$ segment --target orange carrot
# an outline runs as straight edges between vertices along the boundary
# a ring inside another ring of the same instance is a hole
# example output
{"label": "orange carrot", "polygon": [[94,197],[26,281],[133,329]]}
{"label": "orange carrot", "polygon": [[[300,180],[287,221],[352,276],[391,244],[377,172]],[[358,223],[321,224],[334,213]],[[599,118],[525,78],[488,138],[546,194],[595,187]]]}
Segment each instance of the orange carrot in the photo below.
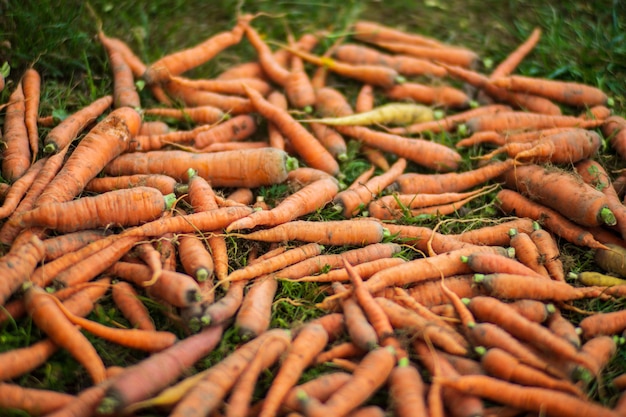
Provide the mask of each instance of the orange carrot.
{"label": "orange carrot", "polygon": [[347,156],[347,146],[344,137],[332,127],[318,123],[309,123],[313,134],[332,155],[339,160],[344,160]]}
{"label": "orange carrot", "polygon": [[601,126],[601,130],[604,136],[609,139],[610,144],[617,154],[623,158],[626,156],[626,119],[623,117],[616,114],[605,119]]}
{"label": "orange carrot", "polygon": [[196,235],[184,235],[179,237],[178,254],[183,268],[187,274],[193,277],[199,282],[212,281],[212,277],[214,272],[214,263],[211,254],[205,245],[204,239]]}
{"label": "orange carrot", "polygon": [[283,133],[295,150],[309,166],[326,172],[332,175],[337,175],[339,168],[337,162],[332,156],[306,128],[292,118],[292,116],[284,110],[270,103],[258,93],[246,87],[247,94],[256,110],[258,112],[269,121],[275,124],[279,130]]}
{"label": "orange carrot", "polygon": [[530,366],[520,362],[516,357],[502,349],[495,347],[487,349],[477,347],[476,350],[480,356],[481,363],[486,372],[491,375],[504,381],[516,383],[520,385],[538,387],[565,392],[584,399],[585,395],[579,387],[566,380],[560,380],[546,374]]}
{"label": "orange carrot", "polygon": [[581,347],[581,354],[588,356],[593,361],[595,365],[594,367],[590,369],[593,376],[598,377],[617,353],[619,340],[616,336],[602,335],[604,336],[597,336],[586,341]]}
{"label": "orange carrot", "polygon": [[52,355],[60,348],[55,342],[48,338],[45,338],[26,347],[12,349],[4,352],[0,353],[0,381],[4,381],[16,378],[33,370],[47,362]]}
{"label": "orange carrot", "polygon": [[565,282],[550,280],[522,275],[503,273],[495,273],[487,275],[476,274],[474,278],[474,282],[484,287],[490,295],[503,299],[524,299],[562,301],[568,301],[585,298],[593,296],[596,292],[591,292],[579,287],[574,287]]}
{"label": "orange carrot", "polygon": [[178,76],[170,77],[169,82],[176,83],[190,88],[224,94],[241,95],[245,95],[245,92],[242,87],[242,83],[248,83],[249,87],[257,90],[265,97],[271,90],[270,84],[260,78],[252,77],[248,77],[234,80],[200,79],[190,79]]}
{"label": "orange carrot", "polygon": [[195,148],[203,148],[214,143],[222,143],[230,141],[243,141],[247,139],[255,133],[257,129],[257,124],[254,118],[249,115],[238,115],[225,121],[208,130],[198,133],[193,140]]}
{"label": "orange carrot", "polygon": [[359,357],[366,353],[366,351],[358,347],[355,343],[351,341],[347,341],[334,345],[328,349],[323,352],[319,353],[316,357],[314,363],[317,364],[322,364],[331,361],[336,358],[342,358]]}
{"label": "orange carrot", "polygon": [[209,181],[213,187],[245,187],[254,188],[264,185],[270,185],[284,182],[293,162],[286,152],[272,148],[262,148],[201,154],[197,154],[181,151],[154,151],[142,153],[127,153],[116,158],[103,169],[106,174],[115,176],[154,173],[169,175],[179,181],[187,181],[187,173],[190,168],[196,171],[198,175]]}
{"label": "orange carrot", "polygon": [[495,77],[490,81],[495,85],[513,91],[537,95],[568,105],[575,106],[588,106],[605,105],[608,100],[607,95],[598,88],[580,83],[517,75],[509,75],[502,77]]}
{"label": "orange carrot", "polygon": [[396,54],[387,54],[374,48],[354,43],[345,43],[337,47],[333,56],[340,61],[355,65],[384,65],[393,68],[400,74],[406,76],[419,76],[423,75],[437,77],[442,77],[446,75],[446,70],[430,60],[418,58],[406,55]]}
{"label": "orange carrot", "polygon": [[496,197],[498,207],[505,213],[514,213],[519,217],[528,217],[538,222],[552,232],[566,240],[577,245],[586,246],[593,248],[605,248],[605,245],[596,240],[590,232],[567,218],[555,210],[531,200],[516,191],[510,190],[501,190]]}
{"label": "orange carrot", "polygon": [[575,116],[557,115],[550,115],[517,111],[512,112],[506,112],[489,115],[478,116],[471,118],[466,122],[468,129],[472,132],[491,130],[502,132],[519,130],[540,129],[564,127],[592,128],[601,126],[604,121],[592,120],[586,120]]}
{"label": "orange carrot", "polygon": [[165,196],[159,191],[151,187],[134,187],[134,188],[111,191],[91,197],[84,197],[63,203],[52,203],[40,206],[27,212],[22,213],[15,220],[22,227],[40,226],[63,232],[71,232],[79,230],[90,229],[112,225],[127,226],[140,224],[155,219],[161,215],[170,205],[168,201],[174,195]]}
{"label": "orange carrot", "polygon": [[[323,207],[332,200],[339,190],[339,182],[333,177],[327,176],[314,181],[282,200],[277,206],[270,210],[266,210],[256,211],[246,217],[232,223],[225,231],[229,232],[233,230],[250,229],[259,226],[275,226],[286,223],[313,212]],[[290,175],[298,170],[290,171]]]}
{"label": "orange carrot", "polygon": [[107,191],[118,189],[129,188],[139,186],[144,186],[158,189],[163,195],[172,194],[181,195],[186,191],[187,186],[178,182],[171,177],[159,174],[136,174],[134,175],[110,176],[98,177],[91,179],[85,186],[85,191],[89,191],[97,193],[103,193]]}
{"label": "orange carrot", "polygon": [[476,53],[465,48],[445,46],[434,48],[427,46],[417,45],[398,42],[387,42],[377,41],[375,45],[392,52],[435,61],[463,67],[472,67],[476,64],[478,57]]}
{"label": "orange carrot", "polygon": [[250,113],[253,109],[249,99],[240,96],[199,90],[182,85],[178,83],[169,82],[163,86],[165,90],[170,98],[178,102],[185,107],[190,107],[209,106],[219,108],[225,113],[236,114]]}
{"label": "orange carrot", "polygon": [[519,275],[526,275],[530,277],[544,278],[544,276],[515,259],[510,258],[502,255],[480,252],[475,252],[461,259],[466,262],[474,272],[483,274],[500,273],[511,273]]}
{"label": "orange carrot", "polygon": [[107,388],[104,396],[98,404],[96,410],[102,413],[117,413],[130,404],[146,399],[154,395],[178,379],[180,375],[213,350],[221,340],[222,330],[221,326],[213,326],[182,340],[166,350],[156,353],[136,364],[125,369]]}
{"label": "orange carrot", "polygon": [[278,281],[268,275],[257,278],[251,285],[248,291],[243,298],[240,308],[236,315],[234,325],[241,339],[246,341],[257,337],[269,328],[272,312],[272,306],[276,292],[278,288]]}
{"label": "orange carrot", "polygon": [[141,107],[141,102],[139,94],[136,89],[132,70],[125,60],[121,52],[116,49],[107,49],[107,53],[111,70],[113,75],[113,94],[114,100],[113,104],[114,108],[124,107],[125,106],[137,109]]}
{"label": "orange carrot", "polygon": [[433,194],[449,192],[461,192],[482,184],[488,181],[496,178],[509,170],[516,165],[515,161],[509,159],[502,161],[495,161],[483,166],[469,171],[459,172],[452,172],[440,174],[428,174],[406,173],[397,178],[393,187],[397,187],[399,192],[403,194],[416,194],[420,193],[429,194]]}
{"label": "orange carrot", "polygon": [[27,171],[31,164],[32,157],[30,149],[29,138],[25,121],[25,100],[22,81],[20,81],[15,88],[9,97],[8,105],[5,114],[5,119],[3,127],[3,141],[4,145],[3,154],[3,158],[1,164],[2,177],[9,182],[13,182],[21,177]]}
{"label": "orange carrot", "polygon": [[178,121],[187,121],[198,125],[215,123],[225,118],[225,114],[224,111],[216,107],[210,106],[197,106],[199,107],[179,108],[159,108],[159,107],[144,109],[142,111],[144,115],[152,116],[160,118],[171,119]]}
{"label": "orange carrot", "polygon": [[598,416],[617,417],[615,413],[609,409],[587,400],[578,399],[569,394],[561,393],[543,388],[525,387],[513,383],[502,381],[496,378],[482,375],[475,375],[471,376],[464,376],[453,379],[441,379],[442,385],[451,387],[463,392],[468,393],[503,404],[508,405],[524,410],[542,412],[555,417],[563,417],[572,415],[583,416]]}
{"label": "orange carrot", "polygon": [[48,261],[55,259],[61,256],[65,253],[79,249],[96,240],[104,238],[107,234],[106,232],[98,229],[88,230],[85,230],[64,234],[47,238],[43,240],[46,254],[45,260]]}
{"label": "orange carrot", "polygon": [[[199,287],[195,280],[187,275],[173,271],[163,270],[157,281],[153,284],[146,288],[148,295],[161,299],[177,307],[185,307],[193,303],[198,301]],[[144,265],[118,261],[108,268],[107,272],[129,282],[140,286],[151,279],[153,273],[148,267]]]}
{"label": "orange carrot", "polygon": [[[344,316],[346,329],[351,341],[358,347],[365,351],[371,351],[379,346],[379,339],[376,330],[370,322],[355,297],[345,297],[340,302],[341,306],[341,310]],[[338,282],[333,282],[331,286],[335,294],[348,292],[344,285]]]}
{"label": "orange carrot", "polygon": [[243,36],[244,32],[244,26],[253,18],[249,15],[243,15],[237,18],[237,23],[232,29],[215,34],[202,42],[189,48],[164,56],[149,66],[143,76],[144,80],[149,84],[161,83],[168,80],[170,76],[181,74],[198,66],[210,60],[222,51],[231,46],[238,44]]}
{"label": "orange carrot", "polygon": [[265,396],[263,403],[259,412],[259,417],[267,417],[274,416],[279,409],[281,404],[288,394],[291,388],[295,386],[302,373],[312,362],[318,353],[322,351],[329,339],[328,334],[322,326],[313,322],[309,322],[301,327],[295,336],[289,349]]}
{"label": "orange carrot", "polygon": [[407,417],[413,415],[427,415],[425,401],[423,393],[425,389],[424,383],[417,367],[410,362],[408,358],[400,358],[394,369],[390,373],[388,381],[389,387],[389,395],[395,415],[399,417]]}
{"label": "orange carrot", "polygon": [[292,411],[302,411],[297,397],[298,391],[303,391],[310,397],[315,398],[320,401],[325,402],[334,392],[351,378],[351,374],[339,371],[337,372],[326,373],[301,384],[294,386],[288,393],[282,402],[282,409]]}
{"label": "orange carrot", "polygon": [[12,245],[8,252],[0,258],[0,268],[3,272],[3,277],[0,288],[0,306],[4,305],[7,299],[24,283],[29,279],[36,266],[45,257],[45,246],[37,236],[33,235],[26,241],[19,245]]}
{"label": "orange carrot", "polygon": [[547,269],[551,278],[558,281],[563,281],[565,280],[563,264],[560,258],[560,250],[556,241],[551,233],[541,227],[538,222],[533,222],[533,230],[529,235],[539,250],[540,256],[540,261]]}
{"label": "orange carrot", "polygon": [[538,248],[528,234],[524,233],[519,233],[516,229],[512,229],[508,232],[511,237],[510,241],[510,245],[515,251],[516,257],[521,263],[534,271],[542,277],[551,278],[545,266],[541,262],[541,255]]}
{"label": "orange carrot", "polygon": [[220,324],[235,316],[236,312],[240,307],[244,297],[244,288],[247,284],[247,281],[242,280],[240,281],[236,281],[230,284],[224,296],[219,299],[205,308],[202,315],[199,319],[202,324],[206,326],[211,325]]}
{"label": "orange carrot", "polygon": [[190,130],[175,130],[160,134],[150,135],[136,135],[132,140],[128,150],[126,151],[140,151],[144,152],[162,149],[168,145],[178,145],[191,142],[199,134],[213,128],[213,126],[205,124],[206,125],[200,125]]}
{"label": "orange carrot", "polygon": [[41,416],[50,414],[66,405],[74,399],[73,395],[63,393],[50,390],[24,387],[14,384],[0,382],[0,408],[4,410],[20,410],[31,416]]}
{"label": "orange carrot", "polygon": [[365,20],[357,20],[353,25],[354,37],[359,40],[367,42],[376,42],[380,41],[413,43],[418,45],[422,45],[434,47],[440,47],[445,45],[435,39],[404,31],[381,24],[377,22]]}
{"label": "orange carrot", "polygon": [[139,136],[144,135],[150,136],[155,135],[168,133],[171,130],[168,124],[160,120],[148,121],[143,120],[140,129],[138,133]]}
{"label": "orange carrot", "polygon": [[382,174],[373,177],[361,186],[351,189],[345,190],[339,193],[333,198],[333,202],[337,209],[337,211],[341,211],[345,218],[351,218],[359,211],[360,207],[367,205],[371,200],[385,188],[396,180],[405,170],[407,162],[404,158],[399,158],[391,167],[389,170]]}
{"label": "orange carrot", "polygon": [[542,32],[540,28],[536,27],[532,31],[526,40],[523,42],[514,50],[502,60],[490,74],[491,78],[506,76],[512,73],[537,44],[541,38]]}
{"label": "orange carrot", "polygon": [[448,86],[431,86],[414,82],[405,82],[384,90],[383,93],[388,99],[399,101],[412,101],[431,106],[438,106],[446,108],[454,108],[459,109],[468,108],[470,101],[470,97],[463,91],[454,87]]}
{"label": "orange carrot", "polygon": [[348,245],[363,246],[369,244],[381,242],[386,233],[384,227],[378,222],[365,220],[357,222],[347,220],[329,221],[319,222],[300,220],[296,220],[267,229],[255,231],[247,234],[242,234],[237,236],[250,240],[255,240],[269,242],[293,241],[314,242],[323,245],[331,245],[335,246]]}
{"label": "orange carrot", "polygon": [[25,124],[28,134],[31,155],[32,159],[31,163],[35,161],[39,147],[39,139],[37,118],[38,118],[41,87],[41,78],[38,71],[32,68],[28,68],[25,72],[22,78],[22,85],[25,102],[24,103],[25,108],[24,111]]}
{"label": "orange carrot", "polygon": [[616,335],[626,329],[626,314],[625,310],[617,310],[619,311],[603,312],[588,316],[582,319],[579,324],[580,332],[583,338],[588,340],[601,335]]}
{"label": "orange carrot", "polygon": [[46,162],[46,158],[41,158],[29,167],[25,173],[12,184],[6,193],[0,209],[0,218],[5,218],[10,216],[15,211],[23,197],[26,195],[29,189],[36,179]]}
{"label": "orange carrot", "polygon": [[148,310],[141,300],[140,300],[137,292],[132,285],[124,281],[119,281],[112,285],[112,297],[115,304],[127,319],[133,328],[151,331],[155,331],[156,329]]}
{"label": "orange carrot", "polygon": [[66,118],[49,132],[44,139],[43,144],[43,152],[46,154],[56,153],[68,146],[76,138],[78,134],[101,115],[113,102],[113,96],[104,96],[96,100],[72,114]]}
{"label": "orange carrot", "polygon": [[269,46],[263,39],[259,33],[250,24],[246,23],[245,26],[245,35],[247,39],[256,51],[258,60],[265,74],[275,83],[281,86],[285,86],[290,75],[290,71],[286,68],[277,60]]}
{"label": "orange carrot", "polygon": [[105,373],[105,368],[102,360],[93,346],[79,330],[67,318],[51,296],[39,287],[30,285],[24,295],[24,300],[27,312],[39,329],[46,333],[57,345],[64,348],[80,363],[84,366],[95,383],[103,382],[106,378]]}
{"label": "orange carrot", "polygon": [[577,334],[576,327],[572,322],[563,316],[558,308],[554,307],[554,311],[551,311],[546,323],[547,327],[554,333],[565,339],[579,349],[581,345],[580,336]]}
{"label": "orange carrot", "polygon": [[[615,216],[609,208],[606,196],[600,191],[580,181],[568,171],[562,170],[551,170],[539,165],[529,164],[512,169],[504,175],[504,181],[507,187],[516,190],[523,195],[530,197],[535,201],[557,211],[575,223],[585,226],[597,226],[603,224],[612,225],[616,223]],[[570,203],[576,200],[576,204]]]}
{"label": "orange carrot", "polygon": [[139,129],[141,121],[140,115],[134,109],[123,107],[115,110],[93,128],[79,143],[56,176],[49,184],[37,201],[38,205],[54,202],[62,202],[69,201],[83,190],[86,183],[97,175],[104,167],[108,163],[128,148],[130,141]]}

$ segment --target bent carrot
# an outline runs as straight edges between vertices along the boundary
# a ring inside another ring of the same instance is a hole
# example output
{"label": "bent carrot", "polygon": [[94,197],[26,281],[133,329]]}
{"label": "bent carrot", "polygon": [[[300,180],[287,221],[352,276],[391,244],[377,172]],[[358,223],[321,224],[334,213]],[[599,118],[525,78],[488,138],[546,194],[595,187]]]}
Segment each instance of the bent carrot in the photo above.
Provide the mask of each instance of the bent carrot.
{"label": "bent carrot", "polygon": [[100,383],[106,379],[105,368],[102,360],[93,346],[79,330],[67,318],[51,296],[39,287],[30,285],[24,295],[25,308],[35,324],[44,332],[58,345],[64,348],[79,362],[85,367],[95,384]]}
{"label": "bent carrot", "polygon": [[114,98],[110,95],[106,95],[92,102],[88,105],[75,112],[66,118],[49,132],[44,139],[43,144],[43,150],[44,154],[56,153],[63,149],[73,141],[81,131],[98,118],[106,109],[112,105]]}
{"label": "bent carrot", "polygon": [[290,71],[284,66],[281,63],[272,52],[268,44],[263,39],[256,29],[246,22],[244,28],[246,38],[256,51],[258,61],[266,76],[277,84],[284,87],[285,86],[290,75]]}
{"label": "bent carrot", "polygon": [[47,158],[41,158],[29,167],[25,173],[13,183],[5,194],[4,199],[0,208],[0,218],[4,218],[8,217],[15,212],[21,201],[36,180],[46,162]]}

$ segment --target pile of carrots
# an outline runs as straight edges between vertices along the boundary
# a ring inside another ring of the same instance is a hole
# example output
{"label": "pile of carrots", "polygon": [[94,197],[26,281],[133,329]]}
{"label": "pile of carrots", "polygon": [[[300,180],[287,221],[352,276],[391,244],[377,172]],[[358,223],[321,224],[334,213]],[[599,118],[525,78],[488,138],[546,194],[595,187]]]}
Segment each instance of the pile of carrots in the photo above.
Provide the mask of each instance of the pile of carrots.
{"label": "pile of carrots", "polygon": [[[29,346],[0,351],[0,409],[20,409],[33,416],[141,415],[147,410],[170,416],[556,416],[626,416],[626,374],[607,370],[626,340],[626,311],[618,307],[626,295],[624,281],[581,277],[564,262],[559,245],[566,242],[594,252],[610,274],[618,274],[626,255],[625,176],[615,177],[597,159],[604,140],[618,158],[626,158],[626,119],[612,113],[611,98],[595,86],[515,75],[515,69],[542,38],[538,28],[488,75],[478,69],[479,53],[365,20],[355,21],[348,37],[321,51],[324,31],[273,43],[264,39],[254,27],[260,16],[242,15],[231,29],[145,65],[122,40],[97,33],[111,67],[112,94],[98,99],[62,120],[38,114],[42,79],[34,66],[5,87],[12,91],[4,107],[0,241],[8,248],[0,260],[1,326],[33,326],[39,336]],[[66,350],[85,372],[89,384],[73,394],[20,386],[16,380],[43,367],[60,350]],[[282,284],[318,283],[320,296],[316,318],[279,328],[272,325],[273,304]],[[419,218],[458,217],[476,200],[491,200],[503,216],[456,235],[419,225]],[[183,75],[243,41],[252,45],[259,59],[237,65],[210,79],[189,79]],[[108,365],[87,334],[147,355],[123,368]],[[87,317],[108,295],[129,326],[103,324]],[[342,167],[350,157],[349,140],[355,140],[368,167],[349,180]],[[241,343],[213,364],[199,367],[232,328]],[[270,204],[259,197],[259,189],[286,184],[286,194]],[[145,301],[168,312],[169,330],[157,328]],[[607,313],[581,310],[578,300],[599,300],[609,306]],[[444,131],[463,138],[452,147],[429,139]],[[147,106],[136,82],[142,82],[156,104]],[[359,90],[354,101],[342,90],[345,85]],[[269,371],[273,378],[265,388],[260,379]],[[481,156],[466,159],[468,147]],[[592,396],[596,388],[605,401]]]}

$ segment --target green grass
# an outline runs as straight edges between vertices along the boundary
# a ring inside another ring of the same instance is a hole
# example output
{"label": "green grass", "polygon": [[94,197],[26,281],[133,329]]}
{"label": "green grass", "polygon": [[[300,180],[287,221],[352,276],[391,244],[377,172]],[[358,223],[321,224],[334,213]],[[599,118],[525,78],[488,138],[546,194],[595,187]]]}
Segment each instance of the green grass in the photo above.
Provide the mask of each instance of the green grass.
{"label": "green grass", "polygon": [[[349,25],[357,19],[368,19],[472,49],[481,56],[481,70],[487,72],[503,59],[537,27],[542,29],[541,42],[515,71],[520,74],[580,82],[600,87],[614,99],[614,113],[626,115],[626,4],[617,0],[603,2],[525,1],[503,0],[343,1],[340,8],[331,0],[255,1],[250,2],[161,0],[146,2],[94,0],[88,4],[80,1],[65,3],[43,0],[35,6],[25,1],[0,1],[0,63],[9,62],[11,69],[6,88],[0,94],[0,102],[5,102],[23,71],[32,65],[41,73],[43,84],[40,111],[41,115],[71,113],[95,99],[111,92],[112,84],[107,58],[95,35],[99,24],[108,35],[125,40],[143,61],[149,64],[164,55],[194,45],[234,24],[237,12],[262,13],[253,24],[267,40],[285,42],[289,30],[297,36],[323,28],[330,32],[316,51],[323,51],[338,38],[349,33]],[[323,298],[318,284],[282,283],[273,308],[272,326],[289,328],[324,313],[314,305]],[[82,369],[69,355],[60,351],[43,367],[14,381],[20,385],[75,393],[91,384]],[[449,216],[438,226],[443,233],[454,233],[478,227],[500,216],[494,205],[493,194],[469,205],[456,216]],[[212,77],[233,65],[255,59],[254,51],[247,42],[242,42],[185,75],[192,77]],[[0,352],[26,346],[43,336],[26,318],[0,326]],[[127,366],[146,356],[91,337],[107,365]],[[602,384],[626,367],[626,352],[622,347],[611,363],[599,385],[590,386],[592,398],[605,404],[612,404],[616,394]],[[562,249],[567,269],[572,271],[597,270],[592,251],[562,242]],[[348,185],[369,166],[356,143],[350,143],[348,160],[340,162],[343,181]],[[147,302],[159,328],[171,330],[184,337],[189,330],[157,303]],[[237,335],[229,328],[219,347],[194,368],[199,371],[217,362],[238,344]],[[232,269],[244,266],[252,244],[232,236],[228,239]],[[126,323],[107,295],[90,317],[105,323]],[[272,206],[290,192],[284,185],[276,185],[256,190]],[[623,169],[626,164],[606,145],[598,159],[610,170]],[[602,311],[624,308],[624,302],[610,303],[592,301],[576,304],[579,308]],[[357,83],[331,76],[329,80],[352,99],[356,95]],[[319,221],[340,219],[340,215],[330,206],[309,215],[309,219]],[[435,227],[442,219],[434,217],[405,218],[406,223]],[[478,149],[463,152],[463,170],[473,166]],[[452,145],[458,138],[455,134],[436,134],[431,139]],[[157,102],[145,88],[141,93],[143,107],[153,107]],[[276,368],[272,368],[264,377],[256,394],[261,395]],[[304,381],[327,368],[314,368],[302,377]],[[386,395],[379,394],[371,401],[386,404]],[[409,248],[402,255],[409,259],[418,255]],[[142,415],[158,416],[167,414],[152,410]],[[581,315],[565,312],[573,321],[579,320]],[[410,163],[409,170],[424,170]],[[258,245],[261,254],[269,245]],[[338,252],[344,248],[327,248]]]}

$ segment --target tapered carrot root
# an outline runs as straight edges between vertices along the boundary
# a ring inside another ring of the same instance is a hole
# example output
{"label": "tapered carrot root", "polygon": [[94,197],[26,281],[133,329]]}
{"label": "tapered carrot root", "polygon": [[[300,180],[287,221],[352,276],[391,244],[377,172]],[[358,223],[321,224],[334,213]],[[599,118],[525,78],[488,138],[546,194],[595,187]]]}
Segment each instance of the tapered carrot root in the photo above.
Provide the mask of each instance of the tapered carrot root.
{"label": "tapered carrot root", "polygon": [[272,148],[248,149],[246,150],[228,151],[206,154],[197,154],[181,151],[155,151],[143,153],[129,153],[118,157],[106,166],[105,172],[110,175],[128,175],[154,173],[169,175],[179,181],[187,180],[187,173],[190,168],[196,171],[198,175],[208,180],[215,187],[247,187],[254,188],[263,185],[269,185],[285,181],[292,161],[284,151]]}
{"label": "tapered carrot root", "polygon": [[13,409],[22,411],[31,416],[39,416],[48,415],[62,408],[71,402],[75,397],[72,395],[50,390],[22,387],[16,384],[0,382],[0,408],[7,410]]}
{"label": "tapered carrot root", "polygon": [[626,314],[625,309],[613,312],[599,313],[586,317],[580,322],[578,327],[580,328],[582,337],[585,339],[590,339],[597,336],[604,335],[616,335],[626,329]]}
{"label": "tapered carrot root", "polygon": [[468,120],[466,124],[468,128],[471,132],[490,130],[501,132],[520,130],[539,129],[562,127],[592,128],[601,126],[604,121],[594,120],[586,120],[575,116],[557,115],[548,115],[535,113],[517,112],[505,112],[494,115],[477,116]]}
{"label": "tapered carrot root", "polygon": [[9,98],[9,103],[7,107],[5,121],[3,127],[3,136],[4,148],[2,152],[3,156],[1,164],[2,177],[8,181],[12,182],[20,178],[30,167],[32,158],[25,119],[25,100],[22,81],[20,81],[11,94]]}
{"label": "tapered carrot root", "polygon": [[236,315],[234,325],[243,341],[249,340],[259,336],[269,328],[272,314],[272,306],[276,292],[278,289],[278,281],[272,277],[266,275],[255,280],[251,285],[248,291],[243,298],[240,308]]}
{"label": "tapered carrot root", "polygon": [[[433,87],[413,82],[405,82],[384,91],[384,95],[391,100],[409,100],[428,105],[439,106],[447,108],[467,108],[470,102],[470,98],[462,91],[453,87],[445,86]],[[416,124],[420,121],[416,121],[408,124]],[[424,124],[426,121],[422,121]]]}
{"label": "tapered carrot root", "polygon": [[626,158],[626,119],[623,117],[618,115],[614,115],[609,117],[602,123],[601,128],[603,135],[608,138],[611,146],[620,157]]}
{"label": "tapered carrot root", "polygon": [[31,156],[31,164],[36,160],[39,148],[39,136],[37,122],[39,111],[41,87],[41,77],[38,71],[33,68],[29,68],[25,72],[22,78],[22,86],[25,99],[24,108],[24,122],[28,135],[29,145]]}
{"label": "tapered carrot root", "polygon": [[231,141],[243,141],[247,139],[255,133],[257,129],[257,124],[254,118],[250,115],[237,115],[208,130],[198,133],[193,140],[193,143],[196,148],[202,148],[215,143],[223,143]]}
{"label": "tapered carrot root", "polygon": [[197,106],[199,107],[180,108],[150,108],[142,110],[143,114],[160,118],[172,119],[178,121],[188,121],[195,124],[209,124],[217,122],[226,117],[224,111],[216,107],[210,106]]}
{"label": "tapered carrot root", "polygon": [[24,283],[29,279],[38,263],[45,257],[45,246],[37,236],[33,235],[25,242],[19,245],[13,245],[7,254],[0,258],[0,270],[3,271],[3,278],[0,284],[0,305],[4,305],[7,299]]}
{"label": "tapered carrot root", "polygon": [[156,330],[155,326],[147,308],[139,298],[139,295],[132,285],[123,281],[118,281],[112,287],[112,298],[116,305],[134,328],[152,331]]}
{"label": "tapered carrot root", "polygon": [[559,281],[548,280],[522,275],[504,273],[484,274],[475,274],[474,282],[484,287],[490,295],[503,299],[526,299],[560,301],[568,301],[585,298],[593,295],[593,293],[574,287],[567,283]]}

